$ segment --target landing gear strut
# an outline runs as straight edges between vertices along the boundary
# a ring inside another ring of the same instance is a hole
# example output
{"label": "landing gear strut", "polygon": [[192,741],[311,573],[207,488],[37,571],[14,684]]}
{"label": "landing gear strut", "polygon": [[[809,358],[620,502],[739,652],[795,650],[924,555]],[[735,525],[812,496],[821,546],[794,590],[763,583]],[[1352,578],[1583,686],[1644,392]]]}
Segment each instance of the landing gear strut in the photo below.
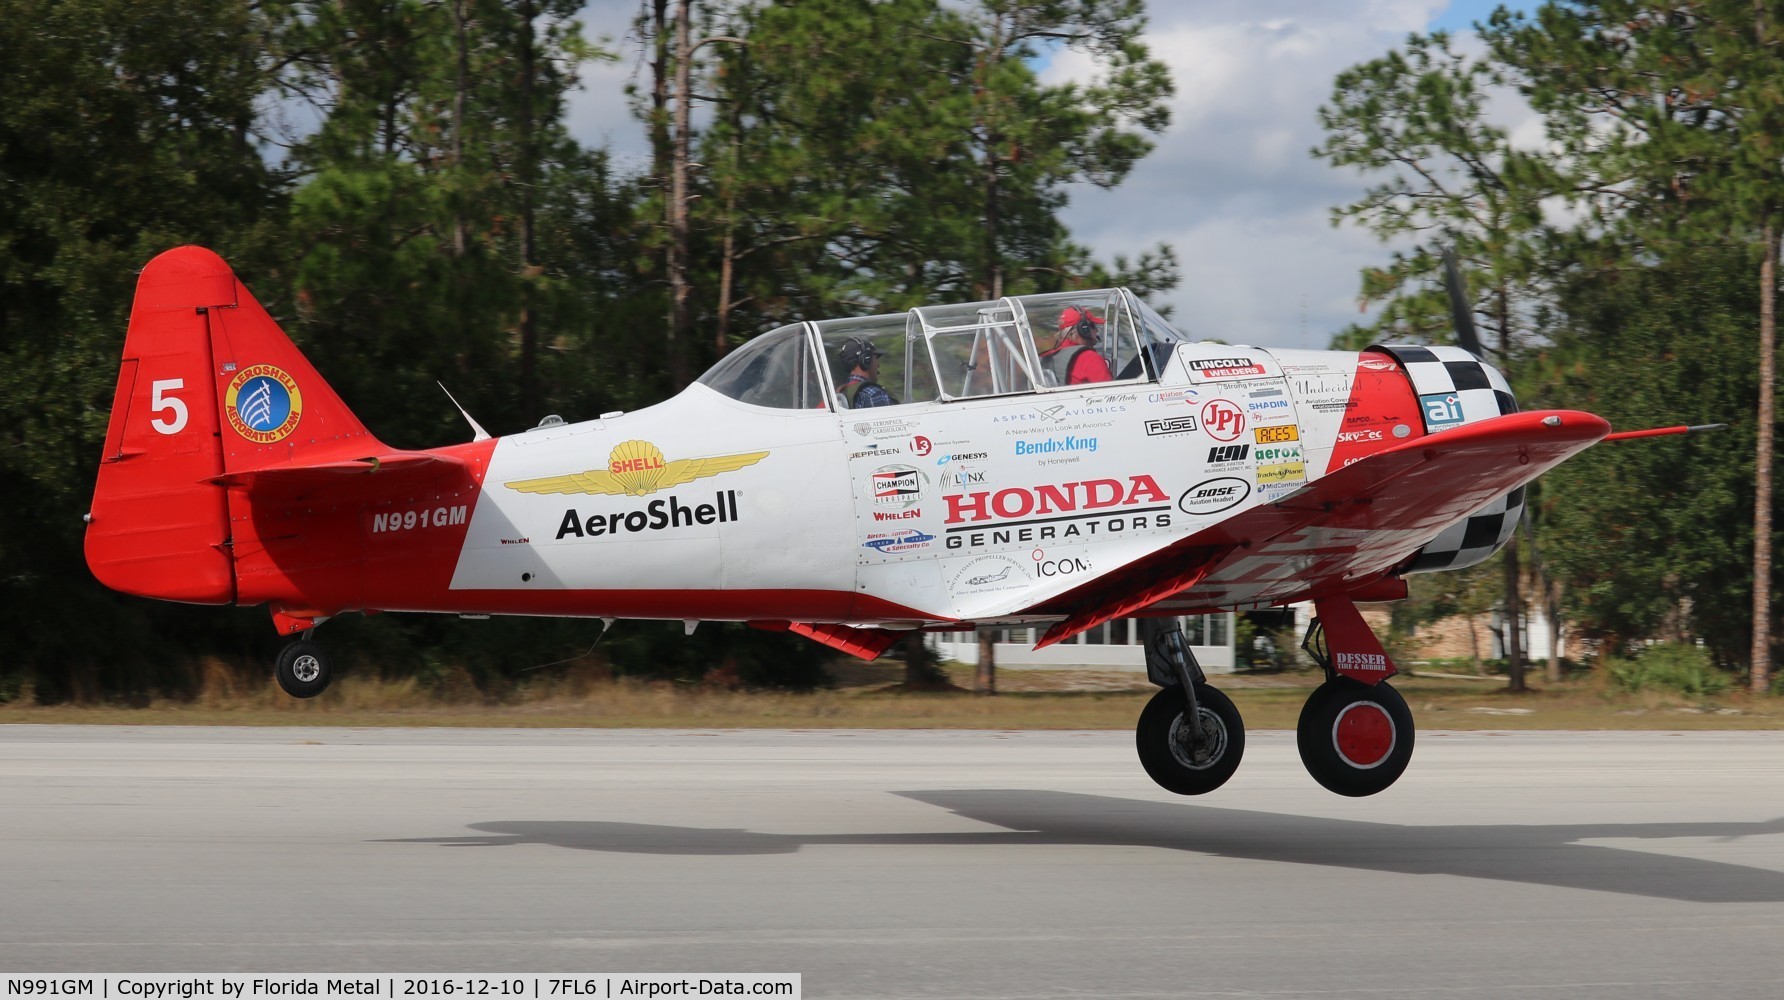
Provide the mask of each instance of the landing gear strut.
{"label": "landing gear strut", "polygon": [[1338,794],[1356,797],[1373,795],[1392,785],[1406,769],[1413,751],[1414,731],[1412,715],[1403,697],[1384,680],[1369,684],[1337,673],[1318,617],[1310,625],[1302,646],[1324,669],[1328,679],[1309,696],[1297,723],[1297,745],[1305,768],[1320,785]]}
{"label": "landing gear strut", "polygon": [[1187,795],[1205,794],[1221,786],[1233,775],[1244,754],[1243,720],[1227,696],[1207,684],[1182,632],[1180,619],[1140,619],[1140,633],[1146,652],[1149,679],[1162,686],[1144,709],[1136,727],[1136,745],[1142,765],[1155,782],[1170,792]]}
{"label": "landing gear strut", "polygon": [[328,686],[332,678],[332,670],[329,659],[320,643],[311,638],[300,638],[286,645],[278,656],[275,672],[277,683],[289,695],[299,698],[310,698],[321,694]]}

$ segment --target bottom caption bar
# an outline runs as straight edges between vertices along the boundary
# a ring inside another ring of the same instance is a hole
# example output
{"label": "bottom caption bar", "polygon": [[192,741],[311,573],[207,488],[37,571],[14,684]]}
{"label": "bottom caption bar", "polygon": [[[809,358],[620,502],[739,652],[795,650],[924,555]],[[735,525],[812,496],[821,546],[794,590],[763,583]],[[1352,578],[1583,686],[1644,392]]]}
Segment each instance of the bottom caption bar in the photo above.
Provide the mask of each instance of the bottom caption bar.
{"label": "bottom caption bar", "polygon": [[19,998],[92,998],[98,1000],[193,1000],[200,997],[233,1000],[309,997],[373,997],[395,1000],[418,998],[503,998],[585,1000],[649,1000],[674,997],[749,997],[802,998],[800,973],[391,974],[251,974],[247,973],[26,975],[0,974],[0,1000]]}

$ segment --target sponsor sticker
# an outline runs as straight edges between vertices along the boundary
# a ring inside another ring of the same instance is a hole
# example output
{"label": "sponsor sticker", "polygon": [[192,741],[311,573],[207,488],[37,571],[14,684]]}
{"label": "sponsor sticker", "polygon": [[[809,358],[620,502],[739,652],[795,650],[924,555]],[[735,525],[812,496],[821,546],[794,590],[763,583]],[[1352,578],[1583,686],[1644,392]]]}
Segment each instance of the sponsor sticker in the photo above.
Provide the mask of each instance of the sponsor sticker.
{"label": "sponsor sticker", "polygon": [[1205,432],[1217,441],[1233,441],[1243,433],[1246,425],[1246,413],[1235,404],[1225,399],[1215,399],[1207,402],[1200,411],[1200,418]]}
{"label": "sponsor sticker", "polygon": [[1292,424],[1254,428],[1254,438],[1257,444],[1261,445],[1278,443],[1299,440],[1298,426]]}
{"label": "sponsor sticker", "polygon": [[225,390],[224,409],[228,422],[239,436],[257,444],[269,444],[282,440],[295,430],[301,418],[303,407],[302,394],[295,380],[281,369],[271,365],[256,364],[238,372]]}
{"label": "sponsor sticker", "polygon": [[906,510],[916,507],[923,497],[928,480],[927,474],[912,466],[900,464],[880,467],[871,474],[870,480],[873,502],[876,507]]}
{"label": "sponsor sticker", "polygon": [[1079,556],[1068,556],[1064,557],[1050,556],[1042,549],[1036,549],[1031,552],[1031,557],[1034,561],[1036,576],[1042,578],[1069,576],[1091,572],[1092,565],[1089,559]]}
{"label": "sponsor sticker", "polygon": [[1152,419],[1145,421],[1145,431],[1148,436],[1159,436],[1185,433],[1197,431],[1199,426],[1197,418],[1191,416],[1157,419]]}
{"label": "sponsor sticker", "polygon": [[931,441],[928,437],[921,435],[915,435],[911,441],[911,450],[913,454],[919,457],[925,457],[929,455],[933,449],[933,445]]}
{"label": "sponsor sticker", "polygon": [[558,540],[573,536],[579,538],[657,531],[666,529],[729,523],[739,520],[737,490],[725,490],[716,494],[712,503],[684,504],[680,497],[653,500],[642,509],[584,515],[576,509],[569,509],[564,512],[554,538]]}
{"label": "sponsor sticker", "polygon": [[1432,431],[1457,426],[1463,422],[1463,412],[1457,393],[1424,394],[1419,397],[1427,426]]}
{"label": "sponsor sticker", "polygon": [[1385,672],[1388,668],[1387,657],[1383,654],[1336,652],[1335,657],[1335,669],[1342,671],[1348,670]]}
{"label": "sponsor sticker", "polygon": [[1305,464],[1301,461],[1294,461],[1266,466],[1260,465],[1257,472],[1257,480],[1260,487],[1288,482],[1300,482],[1305,480]]}
{"label": "sponsor sticker", "polygon": [[1207,461],[1209,466],[1244,462],[1248,458],[1251,446],[1247,444],[1216,446],[1209,450]]}
{"label": "sponsor sticker", "polygon": [[1195,359],[1186,362],[1189,369],[1208,379],[1247,377],[1265,375],[1265,368],[1250,358],[1235,357],[1233,358]]}
{"label": "sponsor sticker", "polygon": [[658,447],[648,441],[630,440],[616,445],[610,452],[607,467],[578,473],[506,482],[505,487],[519,492],[537,494],[571,494],[643,496],[700,479],[720,475],[753,465],[769,455],[767,451],[668,461]]}
{"label": "sponsor sticker", "polygon": [[949,589],[955,594],[979,594],[1018,589],[1026,586],[1030,578],[1026,569],[1015,559],[1001,555],[986,555],[969,560],[952,578]]}
{"label": "sponsor sticker", "polygon": [[869,533],[863,543],[863,547],[887,554],[894,554],[927,549],[937,536],[912,528],[897,531]]}
{"label": "sponsor sticker", "polygon": [[1064,435],[1041,439],[1028,439],[1018,438],[1014,443],[1014,455],[1019,456],[1046,455],[1078,452],[1094,453],[1098,450],[1099,439],[1095,437],[1072,435]]}
{"label": "sponsor sticker", "polygon": [[1236,477],[1220,477],[1202,482],[1185,491],[1179,499],[1177,505],[1180,510],[1193,515],[1204,516],[1219,513],[1237,506],[1247,498],[1251,491],[1251,483]]}

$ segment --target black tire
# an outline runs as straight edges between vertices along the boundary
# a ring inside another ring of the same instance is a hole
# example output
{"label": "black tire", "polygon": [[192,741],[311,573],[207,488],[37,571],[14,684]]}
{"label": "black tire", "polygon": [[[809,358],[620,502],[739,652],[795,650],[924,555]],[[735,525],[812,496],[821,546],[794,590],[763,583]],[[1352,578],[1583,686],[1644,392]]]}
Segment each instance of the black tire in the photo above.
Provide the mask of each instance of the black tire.
{"label": "black tire", "polygon": [[1415,740],[1412,715],[1401,694],[1384,681],[1372,686],[1341,677],[1327,682],[1313,692],[1304,707],[1297,726],[1298,749],[1306,770],[1320,785],[1337,794],[1354,797],[1373,795],[1388,788],[1401,776],[1410,761]]}
{"label": "black tire", "polygon": [[333,679],[329,660],[321,644],[313,640],[301,639],[286,645],[278,657],[275,674],[279,686],[289,695],[299,698],[312,698],[322,693]]}
{"label": "black tire", "polygon": [[1219,691],[1203,684],[1196,687],[1204,744],[1200,755],[1192,754],[1183,741],[1186,703],[1180,686],[1159,689],[1142,712],[1136,727],[1136,741],[1139,758],[1148,775],[1161,787],[1176,794],[1195,795],[1208,793],[1224,784],[1238,768],[1244,752],[1244,726],[1239,713],[1229,698]]}

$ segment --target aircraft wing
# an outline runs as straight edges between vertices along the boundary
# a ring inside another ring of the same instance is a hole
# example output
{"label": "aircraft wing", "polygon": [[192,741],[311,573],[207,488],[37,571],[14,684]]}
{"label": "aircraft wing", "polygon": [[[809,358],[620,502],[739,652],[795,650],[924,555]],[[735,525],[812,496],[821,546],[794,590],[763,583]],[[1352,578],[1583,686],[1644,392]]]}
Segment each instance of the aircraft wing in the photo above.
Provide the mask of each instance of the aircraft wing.
{"label": "aircraft wing", "polygon": [[1346,593],[1378,581],[1446,528],[1600,440],[1611,430],[1606,420],[1586,412],[1549,410],[1510,414],[1430,435],[1369,455],[1284,497],[1219,522],[1019,613],[1066,615],[1043,636],[1036,649],[1057,642],[1100,624],[1166,601],[1182,608],[1263,607],[1330,593]]}

